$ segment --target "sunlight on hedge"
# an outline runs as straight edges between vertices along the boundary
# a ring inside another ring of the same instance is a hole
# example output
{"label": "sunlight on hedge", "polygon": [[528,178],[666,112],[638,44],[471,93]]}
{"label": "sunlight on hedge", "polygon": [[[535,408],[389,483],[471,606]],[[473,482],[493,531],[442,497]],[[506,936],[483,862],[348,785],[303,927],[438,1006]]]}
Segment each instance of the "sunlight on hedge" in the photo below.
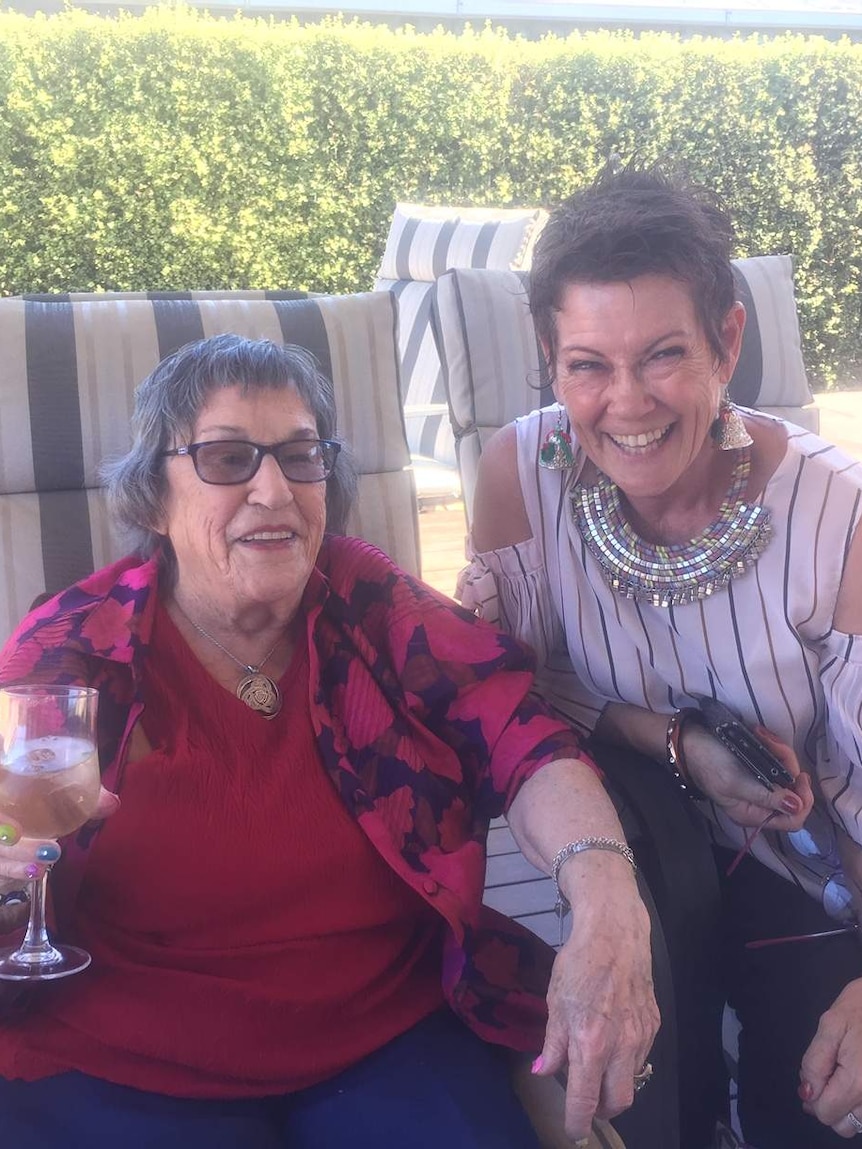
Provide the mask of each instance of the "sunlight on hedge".
{"label": "sunlight on hedge", "polygon": [[728,197],[740,228],[739,255],[792,252],[808,363],[819,383],[862,377],[862,45],[798,36],[682,40],[673,35],[594,32],[530,42],[495,30],[424,34],[332,19],[314,25],[244,18],[217,19],[192,9],[154,8],[139,16],[102,17],[72,10],[53,16],[0,15],[0,292],[247,287],[350,291],[370,288],[395,200],[498,205],[551,205],[592,178],[611,153],[672,160]]}

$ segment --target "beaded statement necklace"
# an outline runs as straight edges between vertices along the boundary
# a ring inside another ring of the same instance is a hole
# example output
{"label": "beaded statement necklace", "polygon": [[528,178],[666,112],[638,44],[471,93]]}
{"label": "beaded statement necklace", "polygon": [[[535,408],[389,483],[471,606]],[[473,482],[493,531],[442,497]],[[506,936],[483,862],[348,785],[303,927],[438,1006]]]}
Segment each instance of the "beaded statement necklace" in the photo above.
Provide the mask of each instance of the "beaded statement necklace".
{"label": "beaded statement necklace", "polygon": [[725,588],[732,578],[741,576],[756,560],[765,548],[771,535],[770,512],[765,507],[744,502],[743,495],[750,473],[751,459],[749,447],[740,450],[730,486],[715,520],[691,541],[680,544],[663,545],[648,542],[639,537],[623,514],[620,489],[603,473],[594,485],[576,485],[571,495],[572,509],[576,525],[586,545],[601,567],[607,586],[626,598],[664,608],[691,603],[707,597]]}
{"label": "beaded statement necklace", "polygon": [[236,687],[236,696],[251,709],[261,713],[268,719],[276,717],[282,708],[282,697],[277,683],[262,671],[263,666],[268,662],[285,636],[281,635],[267,654],[257,666],[246,664],[225,647],[222,643],[193,620],[175,603],[176,606],[193,628],[217,647],[235,663],[246,671],[246,675],[240,680]]}

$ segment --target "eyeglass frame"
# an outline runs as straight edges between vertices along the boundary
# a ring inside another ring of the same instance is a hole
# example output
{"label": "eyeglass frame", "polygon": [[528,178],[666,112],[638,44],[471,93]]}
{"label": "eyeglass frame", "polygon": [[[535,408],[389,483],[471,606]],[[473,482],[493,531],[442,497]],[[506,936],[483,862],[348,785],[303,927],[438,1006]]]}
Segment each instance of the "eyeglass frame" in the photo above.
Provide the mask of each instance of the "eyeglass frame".
{"label": "eyeglass frame", "polygon": [[[198,479],[208,485],[225,486],[235,486],[251,481],[258,472],[265,456],[272,455],[286,481],[307,484],[327,481],[333,473],[342,444],[336,440],[326,439],[311,439],[287,440],[268,445],[240,439],[216,439],[204,441],[200,441],[162,451],[159,457],[190,457]],[[203,447],[231,444],[252,447],[257,453],[253,468],[249,474],[242,479],[223,481],[208,479],[201,475],[196,455]],[[318,446],[324,448],[323,461],[326,466],[326,451],[331,451],[331,461],[324,475],[318,478],[308,479],[291,478],[285,471],[277,453],[281,448],[302,445]]]}

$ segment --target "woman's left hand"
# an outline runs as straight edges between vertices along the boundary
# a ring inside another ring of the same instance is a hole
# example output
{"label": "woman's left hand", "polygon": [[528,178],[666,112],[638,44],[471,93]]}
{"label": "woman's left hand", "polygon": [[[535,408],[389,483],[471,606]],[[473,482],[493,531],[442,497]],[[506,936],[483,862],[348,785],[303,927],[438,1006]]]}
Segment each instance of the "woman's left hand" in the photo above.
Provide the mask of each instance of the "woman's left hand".
{"label": "woman's left hand", "polygon": [[644,1067],[660,1023],[652,982],[649,915],[628,875],[619,876],[620,857],[591,856],[605,872],[591,875],[592,890],[601,892],[594,905],[586,898],[575,901],[575,917],[571,936],[555,960],[548,996],[549,1018],[543,1050],[533,1069],[543,1075],[567,1069],[566,1133],[575,1140],[588,1137],[593,1116],[612,1117],[632,1105],[635,1089],[635,1077]]}
{"label": "woman's left hand", "polygon": [[842,1137],[849,1138],[859,1133],[847,1115],[851,1112],[862,1122],[862,978],[849,983],[821,1019],[816,1033],[803,1058],[800,1075],[799,1094],[803,1102],[803,1108]]}
{"label": "woman's left hand", "polygon": [[735,823],[746,828],[758,828],[768,817],[770,830],[789,832],[801,829],[813,806],[814,796],[809,775],[801,770],[798,760],[792,748],[763,726],[753,727],[753,733],[780,762],[795,780],[794,790],[788,790],[777,786],[769,790],[756,780],[718,740],[705,729],[693,725],[686,729],[684,747],[688,771],[694,784]]}

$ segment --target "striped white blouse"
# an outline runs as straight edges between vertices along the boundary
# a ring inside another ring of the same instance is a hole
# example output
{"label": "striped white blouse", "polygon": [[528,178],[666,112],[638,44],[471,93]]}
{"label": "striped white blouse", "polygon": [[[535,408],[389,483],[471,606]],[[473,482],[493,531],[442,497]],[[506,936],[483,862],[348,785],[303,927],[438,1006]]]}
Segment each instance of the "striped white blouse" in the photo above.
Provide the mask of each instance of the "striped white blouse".
{"label": "striped white blouse", "polygon": [[[474,557],[464,588],[463,602],[525,641],[538,652],[542,691],[573,719],[591,728],[607,702],[622,701],[667,714],[702,693],[720,698],[747,723],[761,722],[793,746],[803,767],[811,771],[818,799],[804,831],[790,835],[763,832],[753,851],[777,872],[801,883],[837,917],[850,912],[835,847],[835,822],[862,846],[862,637],[839,633],[831,624],[849,542],[862,514],[862,466],[817,436],[787,423],[787,452],[761,495],[772,514],[773,538],[755,565],[721,592],[694,604],[664,609],[627,600],[610,590],[575,526],[568,496],[578,470],[551,471],[538,466],[539,447],[558,417],[556,406],[526,415],[516,423],[520,480],[533,537],[523,544]],[[718,838],[729,845],[742,845],[742,831],[713,809]]]}

